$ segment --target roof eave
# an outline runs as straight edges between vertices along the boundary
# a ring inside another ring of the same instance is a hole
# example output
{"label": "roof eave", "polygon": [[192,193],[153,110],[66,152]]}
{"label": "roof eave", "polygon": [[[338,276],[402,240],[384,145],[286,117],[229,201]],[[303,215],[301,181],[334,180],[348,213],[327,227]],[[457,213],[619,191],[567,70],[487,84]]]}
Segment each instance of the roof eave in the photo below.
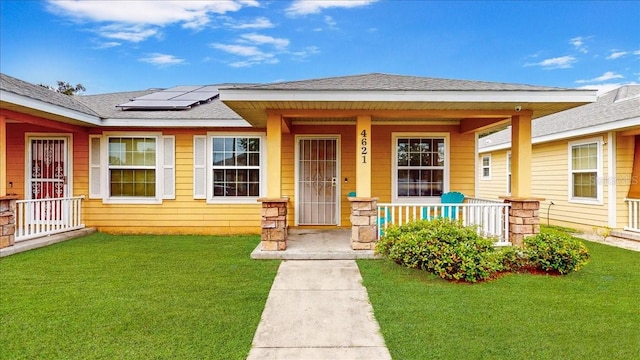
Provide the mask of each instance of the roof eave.
{"label": "roof eave", "polygon": [[101,119],[97,116],[88,114],[75,110],[42,101],[3,90],[0,90],[0,98],[5,102],[19,106],[36,110],[64,117],[90,125],[94,126],[101,125]]}
{"label": "roof eave", "polygon": [[399,101],[406,102],[410,101],[433,102],[526,102],[534,103],[539,102],[558,102],[587,103],[594,102],[597,98],[597,92],[593,90],[551,90],[547,91],[537,90],[494,90],[490,91],[484,90],[435,91],[394,90],[298,90],[221,89],[220,98],[223,102],[230,101],[346,101],[387,101],[392,102]]}

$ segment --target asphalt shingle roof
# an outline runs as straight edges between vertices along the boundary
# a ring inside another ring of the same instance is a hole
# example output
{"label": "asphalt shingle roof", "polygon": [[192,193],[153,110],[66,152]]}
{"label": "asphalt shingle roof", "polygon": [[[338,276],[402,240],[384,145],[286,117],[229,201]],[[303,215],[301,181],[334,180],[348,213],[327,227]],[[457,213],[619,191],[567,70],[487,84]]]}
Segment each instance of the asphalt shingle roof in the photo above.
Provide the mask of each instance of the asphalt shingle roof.
{"label": "asphalt shingle roof", "polygon": [[368,74],[315,79],[307,80],[244,86],[234,86],[235,89],[276,90],[354,90],[365,91],[369,90],[378,91],[475,91],[539,91],[568,90],[561,88],[505,83],[479,81],[457,80],[399,75],[376,73]]}
{"label": "asphalt shingle roof", "polygon": [[[571,109],[536,119],[532,123],[532,137],[535,138],[558,133],[581,129],[628,119],[640,117],[640,85],[626,85],[606,93],[599,97],[596,102]],[[503,130],[479,139],[479,149],[510,143],[511,139],[511,128]]]}
{"label": "asphalt shingle roof", "polygon": [[32,84],[10,76],[0,73],[0,90],[27,97],[31,99],[40,101],[68,109],[73,110],[89,115],[98,116],[93,110],[77,100],[77,96],[73,96],[62,94],[39,85]]}

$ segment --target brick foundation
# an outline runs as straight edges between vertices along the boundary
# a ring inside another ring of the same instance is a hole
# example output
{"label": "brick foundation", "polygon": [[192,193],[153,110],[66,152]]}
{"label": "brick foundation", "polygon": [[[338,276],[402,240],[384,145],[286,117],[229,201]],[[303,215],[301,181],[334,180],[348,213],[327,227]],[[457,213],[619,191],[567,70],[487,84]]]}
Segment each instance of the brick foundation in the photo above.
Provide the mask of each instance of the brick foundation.
{"label": "brick foundation", "polygon": [[261,251],[279,251],[286,250],[287,246],[288,227],[287,224],[287,210],[288,198],[262,198],[257,200],[262,203],[262,207],[261,212],[262,216],[261,221]]}
{"label": "brick foundation", "polygon": [[0,248],[3,248],[13,246],[15,242],[15,229],[16,207],[16,198],[12,196],[0,197]]}
{"label": "brick foundation", "polygon": [[511,243],[518,246],[522,246],[524,238],[538,234],[540,231],[539,208],[541,199],[525,199],[507,198],[503,201],[510,204],[511,206],[509,210],[509,239]]}
{"label": "brick foundation", "polygon": [[351,243],[352,250],[373,250],[375,246],[377,230],[377,204],[378,198],[367,198],[349,197],[348,199],[351,205],[351,213],[350,218],[352,226]]}

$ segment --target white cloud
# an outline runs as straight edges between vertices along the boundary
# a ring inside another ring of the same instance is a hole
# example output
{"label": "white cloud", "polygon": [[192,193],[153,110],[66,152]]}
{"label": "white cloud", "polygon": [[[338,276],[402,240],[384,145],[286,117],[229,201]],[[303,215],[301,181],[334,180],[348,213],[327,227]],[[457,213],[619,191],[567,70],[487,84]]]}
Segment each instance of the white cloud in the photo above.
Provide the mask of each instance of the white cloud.
{"label": "white cloud", "polygon": [[321,1],[317,0],[296,0],[285,10],[287,15],[294,16],[313,14],[319,13],[323,10],[329,8],[350,8],[366,6],[377,1],[378,0],[325,0]]}
{"label": "white cloud", "polygon": [[94,31],[101,36],[110,39],[114,39],[127,41],[136,43],[143,41],[152,36],[158,35],[158,30],[154,28],[150,28],[142,25],[131,25],[111,24],[99,28]]}
{"label": "white cloud", "polygon": [[105,43],[101,43],[94,47],[94,49],[106,49],[115,47],[123,45],[119,42],[103,42]]}
{"label": "white cloud", "polygon": [[275,38],[270,36],[253,33],[241,35],[241,39],[245,41],[259,45],[263,45],[265,44],[272,45],[279,49],[285,49],[289,44],[289,40],[282,38]]}
{"label": "white cloud", "polygon": [[556,69],[571,68],[572,66],[577,60],[574,56],[563,56],[554,58],[546,59],[536,63],[528,63],[524,66],[538,66],[542,67],[546,69]]}
{"label": "white cloud", "polygon": [[173,55],[164,54],[158,53],[151,53],[148,57],[144,58],[140,58],[139,61],[149,63],[160,67],[164,67],[183,64],[185,63],[185,59],[178,58]]}
{"label": "white cloud", "polygon": [[325,15],[324,20],[327,25],[329,29],[337,29],[337,22],[330,16],[326,16]]}
{"label": "white cloud", "polygon": [[620,79],[625,77],[621,75],[611,71],[607,71],[602,75],[598,77],[592,79],[586,80],[577,80],[576,83],[588,83],[601,82],[610,80],[615,79]]}
{"label": "white cloud", "polygon": [[[260,3],[255,0],[230,0],[186,1],[151,1],[139,0],[112,2],[114,1],[60,1],[48,0],[48,10],[56,14],[75,19],[82,22],[94,22],[110,24],[97,29],[98,33],[108,38],[116,39],[134,42],[140,42],[158,33],[160,27],[179,23],[183,28],[200,30],[209,23],[211,14],[223,14],[237,11],[246,6],[257,7]],[[107,31],[107,27],[117,27],[128,30],[114,31]]]}
{"label": "white cloud", "polygon": [[316,55],[320,53],[319,47],[315,46],[310,46],[305,48],[302,51],[290,52],[294,59],[299,60],[299,61],[304,60],[313,55]]}
{"label": "white cloud", "polygon": [[591,36],[587,37],[578,36],[580,37],[575,37],[569,40],[569,43],[574,46],[574,49],[582,53],[588,53],[588,49],[587,48],[584,44],[585,40],[592,38],[590,37]]}
{"label": "white cloud", "polygon": [[617,59],[624,56],[628,54],[628,52],[626,51],[618,51],[612,50],[612,53],[608,56],[605,58],[609,60]]}
{"label": "white cloud", "polygon": [[276,26],[266,17],[258,17],[252,21],[246,22],[237,22],[230,18],[229,18],[225,24],[227,26],[236,29],[261,29],[272,28]]}
{"label": "white cloud", "polygon": [[213,46],[212,47],[226,52],[235,55],[248,57],[259,56],[263,56],[263,52],[258,48],[254,46],[250,46],[229,44],[214,43],[210,45]]}
{"label": "white cloud", "polygon": [[635,55],[640,55],[640,50],[637,50],[632,53]]}

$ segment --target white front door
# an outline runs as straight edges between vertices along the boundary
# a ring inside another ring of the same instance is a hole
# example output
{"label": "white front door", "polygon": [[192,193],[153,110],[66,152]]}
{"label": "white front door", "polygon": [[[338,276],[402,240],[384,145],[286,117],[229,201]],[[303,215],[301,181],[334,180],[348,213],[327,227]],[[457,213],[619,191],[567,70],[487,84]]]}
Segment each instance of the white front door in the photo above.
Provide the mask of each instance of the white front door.
{"label": "white front door", "polygon": [[299,137],[297,141],[297,169],[296,173],[297,207],[296,224],[301,225],[339,225],[339,219],[339,161],[339,143],[337,137]]}

